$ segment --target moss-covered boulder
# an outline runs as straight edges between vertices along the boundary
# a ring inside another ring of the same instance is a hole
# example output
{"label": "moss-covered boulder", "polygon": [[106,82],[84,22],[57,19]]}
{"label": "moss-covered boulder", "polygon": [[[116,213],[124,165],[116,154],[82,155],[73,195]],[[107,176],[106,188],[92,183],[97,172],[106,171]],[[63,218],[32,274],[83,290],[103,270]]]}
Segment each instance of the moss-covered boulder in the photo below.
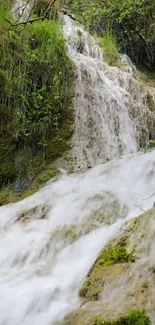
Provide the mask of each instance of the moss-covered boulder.
{"label": "moss-covered boulder", "polygon": [[85,281],[81,287],[79,294],[81,298],[81,308],[74,311],[68,315],[62,323],[64,325],[100,325],[104,324],[113,325],[122,325],[130,324],[134,325],[151,324],[155,324],[155,305],[154,301],[155,293],[155,262],[154,258],[155,236],[155,232],[154,228],[155,222],[155,207],[140,216],[125,223],[119,236],[111,241],[100,253],[96,261],[89,272]]}
{"label": "moss-covered boulder", "polygon": [[[116,277],[117,273],[119,275],[123,272],[126,266],[125,263],[134,262],[135,260],[133,253],[134,252],[129,252],[127,251],[127,247],[124,241],[121,245],[121,243],[107,248],[102,251],[101,252],[97,260],[91,270],[86,280],[81,288],[79,293],[82,298],[84,298],[83,302],[94,300],[98,300],[99,296],[102,292],[104,288],[104,285],[105,277],[109,276],[113,269]],[[121,266],[118,264],[122,264]]]}
{"label": "moss-covered boulder", "polygon": [[155,264],[153,256],[154,256],[155,234],[154,228],[155,220],[155,209],[153,208],[139,217],[127,222],[124,226],[120,235],[109,243],[101,252],[97,260],[90,271],[84,283],[81,288],[79,293],[82,299],[83,308],[90,311],[94,314],[100,313],[114,315],[125,312],[136,307],[137,308],[143,308],[148,311],[152,318],[155,320],[155,306],[154,301],[155,289]]}

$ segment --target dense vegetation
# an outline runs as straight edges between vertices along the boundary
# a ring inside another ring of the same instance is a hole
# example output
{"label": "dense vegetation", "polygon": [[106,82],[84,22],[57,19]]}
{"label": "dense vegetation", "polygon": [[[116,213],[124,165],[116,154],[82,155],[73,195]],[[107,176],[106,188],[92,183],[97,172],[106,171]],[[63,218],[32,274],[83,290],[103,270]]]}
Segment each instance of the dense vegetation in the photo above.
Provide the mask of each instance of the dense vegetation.
{"label": "dense vegetation", "polygon": [[96,0],[98,1],[90,0],[83,1],[81,0],[62,0],[64,6],[68,7],[75,14],[76,18],[85,23],[91,32],[96,33],[102,37],[108,33],[115,37],[122,52],[126,53],[130,56],[134,63],[141,68],[152,71],[155,66],[155,0]]}
{"label": "dense vegetation", "polygon": [[[62,152],[70,147],[70,139],[72,132],[73,116],[70,103],[71,105],[73,91],[72,86],[73,72],[72,65],[68,57],[66,43],[63,35],[57,22],[52,20],[45,20],[23,26],[19,26],[1,33],[0,40],[0,113],[1,117],[0,122],[0,182],[2,186],[16,180],[14,186],[20,191],[28,187],[36,174],[43,169],[45,165],[62,155]],[[0,9],[0,15],[1,19],[0,23],[1,29],[5,29],[5,24],[4,19],[7,13],[7,7],[1,4]]]}

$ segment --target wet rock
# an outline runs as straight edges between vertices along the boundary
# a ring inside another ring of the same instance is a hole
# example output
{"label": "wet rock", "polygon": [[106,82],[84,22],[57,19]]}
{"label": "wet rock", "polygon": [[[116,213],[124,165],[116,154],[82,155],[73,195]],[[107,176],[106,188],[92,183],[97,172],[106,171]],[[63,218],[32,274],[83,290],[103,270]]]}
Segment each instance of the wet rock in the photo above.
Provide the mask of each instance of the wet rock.
{"label": "wet rock", "polygon": [[[110,317],[111,318],[126,314],[129,310],[138,309],[144,309],[149,315],[153,325],[155,322],[155,306],[154,302],[155,292],[155,262],[154,258],[155,240],[155,211],[154,208],[139,217],[129,221],[123,226],[122,232],[117,238],[113,240],[103,249],[94,265],[90,271],[80,291],[80,295],[82,296],[82,308],[68,315],[63,325],[85,325],[92,324],[92,320],[99,315],[103,318]],[[95,283],[93,281],[95,275]]]}
{"label": "wet rock", "polygon": [[33,220],[37,220],[46,218],[46,216],[49,210],[49,207],[45,205],[39,205],[35,207],[30,209],[31,210],[24,211],[20,214],[17,220],[24,224],[28,222]]}
{"label": "wet rock", "polygon": [[127,208],[125,206],[121,206],[119,201],[111,192],[105,192],[101,195],[95,195],[87,200],[84,205],[83,208],[84,211],[91,211],[85,218],[83,222],[74,224],[66,225],[62,227],[59,226],[51,235],[52,241],[57,242],[61,242],[61,246],[66,245],[75,241],[80,237],[87,234],[93,230],[104,225],[104,224],[109,225],[116,221],[118,217],[119,218],[123,218],[127,212]]}

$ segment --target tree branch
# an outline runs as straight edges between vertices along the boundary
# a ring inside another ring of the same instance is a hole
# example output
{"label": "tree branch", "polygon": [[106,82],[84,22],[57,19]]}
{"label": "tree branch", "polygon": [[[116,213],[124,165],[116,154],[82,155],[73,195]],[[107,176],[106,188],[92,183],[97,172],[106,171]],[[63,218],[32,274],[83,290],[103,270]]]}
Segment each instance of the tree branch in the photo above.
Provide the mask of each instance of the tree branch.
{"label": "tree branch", "polygon": [[145,212],[145,210],[144,210],[140,207],[137,205],[133,205],[138,208],[142,211]]}
{"label": "tree branch", "polygon": [[146,200],[154,196],[155,194],[155,192],[154,192],[148,197],[141,200]]}
{"label": "tree branch", "polygon": [[71,19],[75,21],[76,20],[77,20],[74,16],[65,9],[63,8],[59,8],[59,12],[64,14],[65,15],[69,16]]}
{"label": "tree branch", "polygon": [[[31,24],[38,21],[44,21],[42,20],[46,19],[48,13],[52,8],[56,1],[57,0],[52,0],[49,5],[45,13],[42,17],[34,18],[35,19],[30,19],[30,15],[31,15],[33,9],[31,9],[31,11],[27,20],[22,22],[18,22],[19,20],[22,16],[26,7],[25,6],[23,10],[22,9],[22,14],[15,23],[11,23],[8,19],[5,19],[6,22],[10,24],[9,25],[13,28],[21,25],[26,25],[30,23]],[[29,0],[26,2],[26,6],[27,6],[30,1],[31,0]]]}

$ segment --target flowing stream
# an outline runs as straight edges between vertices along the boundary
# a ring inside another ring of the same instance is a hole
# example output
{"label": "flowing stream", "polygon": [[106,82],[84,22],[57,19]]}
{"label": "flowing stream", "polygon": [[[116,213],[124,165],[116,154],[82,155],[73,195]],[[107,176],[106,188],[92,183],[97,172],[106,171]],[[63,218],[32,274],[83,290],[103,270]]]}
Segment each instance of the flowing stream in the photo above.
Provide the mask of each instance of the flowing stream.
{"label": "flowing stream", "polygon": [[121,231],[125,220],[132,218],[153,206],[155,196],[150,195],[155,192],[155,150],[145,153],[138,153],[137,149],[141,138],[142,127],[145,140],[149,140],[149,128],[153,127],[154,118],[146,103],[147,90],[133,78],[131,72],[125,72],[117,68],[110,68],[103,62],[104,54],[93,38],[81,28],[74,26],[70,19],[65,17],[64,31],[69,39],[69,52],[77,70],[75,109],[75,129],[73,154],[76,164],[76,170],[85,170],[88,166],[92,168],[82,173],[76,173],[72,175],[63,174],[59,179],[50,182],[41,190],[32,196],[20,202],[1,207],[0,214],[0,325],[52,325],[55,321],[60,320],[69,312],[80,306],[80,300],[78,292],[88,272],[104,245]]}

